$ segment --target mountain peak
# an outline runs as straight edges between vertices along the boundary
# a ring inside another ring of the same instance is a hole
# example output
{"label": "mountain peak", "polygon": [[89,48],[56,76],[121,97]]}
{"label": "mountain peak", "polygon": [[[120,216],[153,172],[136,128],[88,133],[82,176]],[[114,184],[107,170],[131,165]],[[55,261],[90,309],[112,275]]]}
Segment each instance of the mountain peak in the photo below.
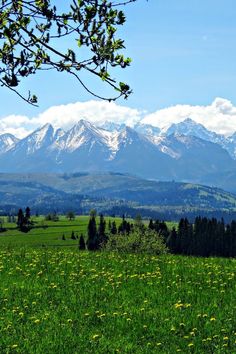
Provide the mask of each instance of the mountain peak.
{"label": "mountain peak", "polygon": [[178,123],[176,123],[172,124],[168,129],[167,128],[166,135],[176,134],[176,133],[181,135],[194,136],[210,141],[214,140],[217,135],[217,134],[208,130],[201,124],[188,117],[184,120]]}
{"label": "mountain peak", "polygon": [[37,131],[46,131],[54,129],[53,128],[53,127],[50,123],[46,123],[46,124],[37,129]]}
{"label": "mountain peak", "polygon": [[80,127],[85,126],[83,127],[90,128],[94,126],[89,121],[84,119],[84,118],[80,119],[75,125],[75,127]]}
{"label": "mountain peak", "polygon": [[191,118],[190,117],[186,117],[188,118],[184,119],[183,123],[192,124],[196,124],[194,125],[199,124]]}

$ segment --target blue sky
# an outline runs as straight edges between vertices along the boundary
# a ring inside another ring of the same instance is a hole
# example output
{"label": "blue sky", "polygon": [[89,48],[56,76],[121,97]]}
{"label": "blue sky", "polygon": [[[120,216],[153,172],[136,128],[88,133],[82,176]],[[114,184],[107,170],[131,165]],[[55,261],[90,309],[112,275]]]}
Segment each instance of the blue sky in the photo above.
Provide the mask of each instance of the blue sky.
{"label": "blue sky", "polygon": [[[236,106],[236,0],[148,0],[138,0],[138,2],[125,7],[127,22],[119,33],[126,41],[126,53],[134,60],[131,67],[119,73],[121,81],[126,81],[132,86],[134,93],[127,101],[119,100],[117,104],[135,109],[151,112],[175,105],[210,105],[218,96],[227,99]],[[35,117],[52,106],[63,105],[78,102],[85,102],[92,99],[73,78],[66,75],[41,73],[21,84],[22,91],[30,89],[38,94],[40,107],[34,108],[21,101],[13,94],[1,88],[0,93],[0,100],[1,104],[0,117],[4,117],[8,115],[22,115],[30,117]],[[88,82],[97,90],[101,92],[101,87],[89,77]]]}

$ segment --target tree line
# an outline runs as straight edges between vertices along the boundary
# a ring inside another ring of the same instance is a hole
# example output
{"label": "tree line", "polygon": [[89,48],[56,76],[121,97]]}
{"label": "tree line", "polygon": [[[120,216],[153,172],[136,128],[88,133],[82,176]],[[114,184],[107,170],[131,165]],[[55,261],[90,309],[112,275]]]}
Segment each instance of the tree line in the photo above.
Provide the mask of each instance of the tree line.
{"label": "tree line", "polygon": [[[98,250],[104,248],[108,244],[110,250],[118,248],[125,249],[129,251],[136,250],[142,250],[146,252],[154,251],[155,254],[159,252],[157,245],[164,251],[167,249],[174,254],[208,257],[212,256],[229,257],[236,257],[236,221],[233,221],[229,224],[225,224],[224,219],[218,220],[216,218],[196,217],[194,223],[190,223],[187,218],[181,218],[176,229],[174,226],[170,231],[167,225],[164,221],[150,219],[148,226],[145,226],[140,216],[135,218],[134,223],[127,222],[124,215],[118,228],[115,221],[110,221],[106,230],[106,222],[101,214],[98,228],[96,225],[96,216],[91,214],[88,227],[87,250]],[[163,243],[167,248],[163,247]],[[153,248],[153,243],[156,246]]]}
{"label": "tree line", "polygon": [[182,218],[179,222],[177,230],[173,227],[167,239],[167,245],[172,253],[177,254],[200,256],[207,257],[211,256],[234,257],[236,256],[236,220],[226,225],[223,219],[219,220],[215,218],[209,219],[205,217],[196,217],[195,221],[193,224],[189,222],[187,218]]}
{"label": "tree line", "polygon": [[[150,219],[148,225],[143,224],[141,216],[137,216],[132,222],[128,221],[123,214],[122,221],[117,224],[115,220],[106,221],[102,213],[97,224],[96,210],[91,210],[87,230],[87,237],[81,234],[79,240],[79,249],[83,250],[86,249],[93,251],[100,250],[106,248],[111,250],[117,248],[120,250],[124,249],[129,252],[138,251],[159,253],[159,246],[163,252],[167,250],[174,254],[198,256],[208,257],[212,256],[231,257],[236,257],[236,221],[234,220],[229,223],[225,223],[224,219],[209,218],[198,216],[192,224],[187,218],[181,218],[177,226],[169,230],[167,224],[163,221]],[[25,210],[19,209],[17,217],[14,221],[17,225],[18,229],[23,232],[28,232],[33,226],[31,219],[31,212],[29,206]],[[58,215],[51,214],[44,217],[48,220],[58,221]],[[66,216],[69,220],[73,220],[76,215],[72,212],[68,212]],[[5,230],[1,223],[0,230]]]}

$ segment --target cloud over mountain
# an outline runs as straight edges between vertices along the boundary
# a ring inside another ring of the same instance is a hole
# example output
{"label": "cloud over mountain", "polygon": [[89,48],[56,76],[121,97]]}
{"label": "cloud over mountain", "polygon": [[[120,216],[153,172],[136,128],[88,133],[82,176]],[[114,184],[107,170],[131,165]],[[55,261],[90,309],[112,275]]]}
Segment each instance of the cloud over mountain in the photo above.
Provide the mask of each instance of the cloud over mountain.
{"label": "cloud over mountain", "polygon": [[24,137],[31,132],[40,126],[49,123],[56,127],[60,127],[66,130],[69,129],[81,119],[85,119],[90,121],[93,123],[102,123],[108,120],[112,122],[123,123],[132,126],[143,118],[144,112],[131,108],[117,104],[113,102],[109,103],[110,102],[92,100],[85,102],[79,102],[56,106],[51,107],[37,116],[32,118],[26,116],[14,115],[0,118],[0,129],[1,133],[9,132],[20,138]]}
{"label": "cloud over mountain", "polygon": [[236,108],[229,100],[222,98],[216,98],[209,106],[204,106],[178,105],[159,110],[153,113],[146,115],[142,121],[144,123],[152,124],[152,125],[167,129],[171,124],[175,123],[179,123],[188,117],[192,118],[195,121],[204,125],[208,129],[216,132],[222,134],[230,135],[236,131]]}
{"label": "cloud over mountain", "polygon": [[180,122],[189,117],[197,122],[202,124],[208,129],[215,132],[228,135],[233,134],[236,130],[236,107],[229,100],[222,98],[216,98],[212,103],[206,106],[178,105],[158,110],[153,113],[149,113],[136,109],[120,105],[116,103],[92,100],[85,102],[79,102],[63,105],[50,107],[49,109],[32,118],[26,116],[12,115],[0,118],[0,129],[1,133],[10,133],[20,138],[24,137],[37,128],[47,123],[51,123],[53,126],[62,128],[68,130],[82,118],[92,122],[101,124],[107,121],[113,122],[121,124],[124,123],[129,126],[133,127],[138,122],[147,123],[158,127],[167,129],[171,124]]}

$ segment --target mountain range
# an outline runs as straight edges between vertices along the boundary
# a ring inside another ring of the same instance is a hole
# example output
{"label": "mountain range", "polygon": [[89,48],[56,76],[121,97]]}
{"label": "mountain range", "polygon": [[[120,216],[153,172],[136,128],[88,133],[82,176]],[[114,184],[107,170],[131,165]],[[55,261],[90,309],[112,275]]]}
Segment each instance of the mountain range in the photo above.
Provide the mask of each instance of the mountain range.
{"label": "mountain range", "polygon": [[54,173],[101,172],[126,173],[149,179],[162,181],[171,180],[212,185],[231,191],[236,191],[236,134],[227,137],[208,130],[202,125],[189,118],[178,124],[173,124],[164,132],[153,126],[139,123],[132,128],[127,126],[106,122],[101,126],[97,126],[87,121],[82,119],[68,131],[53,128],[51,124],[47,124],[20,140],[9,134],[0,135],[0,172],[9,173]]}

